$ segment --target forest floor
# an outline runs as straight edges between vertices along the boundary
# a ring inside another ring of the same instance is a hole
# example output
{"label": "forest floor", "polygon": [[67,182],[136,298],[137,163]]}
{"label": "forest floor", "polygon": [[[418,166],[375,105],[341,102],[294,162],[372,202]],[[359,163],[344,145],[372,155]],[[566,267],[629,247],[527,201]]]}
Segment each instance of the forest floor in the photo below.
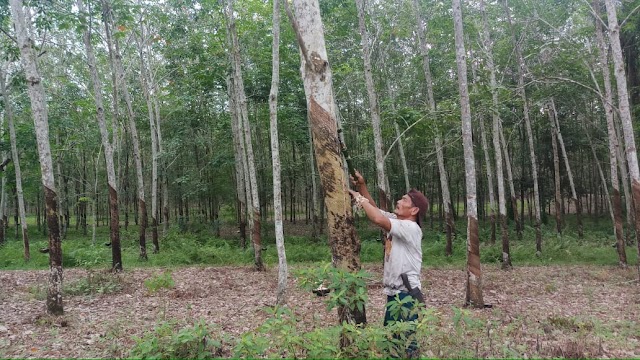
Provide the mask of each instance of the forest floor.
{"label": "forest floor", "polygon": [[[134,269],[115,276],[100,270],[89,271],[76,269],[65,270],[65,282],[70,290],[64,299],[65,316],[55,318],[45,315],[46,271],[0,271],[0,358],[86,358],[127,357],[135,343],[134,336],[140,337],[163,321],[174,321],[185,326],[202,319],[232,337],[253,331],[270,316],[264,309],[274,305],[278,270],[273,268],[259,274],[248,267],[190,267],[171,269],[175,287],[152,292],[144,283],[146,279],[157,278],[165,269]],[[422,352],[425,357],[446,357],[460,355],[479,357],[545,357],[640,358],[640,288],[635,271],[601,266],[567,266],[521,267],[505,272],[494,266],[483,266],[484,301],[494,307],[481,310],[469,310],[466,314],[480,324],[480,329],[454,329],[454,322],[439,322],[441,336]],[[462,306],[464,298],[464,272],[459,269],[428,269],[423,270],[423,282],[426,293],[427,307],[434,308],[444,319],[451,318],[456,309]],[[305,327],[335,325],[337,316],[335,311],[329,311],[321,298],[298,287],[292,275],[289,281],[289,305]],[[368,286],[367,318],[370,323],[381,323],[385,299],[381,291],[381,266],[367,265],[365,269],[374,275]],[[466,348],[463,352],[452,352],[451,347]],[[222,356],[232,356],[231,349],[227,349]]]}

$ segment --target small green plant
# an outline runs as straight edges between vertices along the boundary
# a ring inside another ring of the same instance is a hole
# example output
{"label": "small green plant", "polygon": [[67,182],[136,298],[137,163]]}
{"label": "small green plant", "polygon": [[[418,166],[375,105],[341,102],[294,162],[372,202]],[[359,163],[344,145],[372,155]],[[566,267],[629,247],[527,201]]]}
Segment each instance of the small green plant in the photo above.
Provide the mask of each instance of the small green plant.
{"label": "small green plant", "polygon": [[175,324],[170,322],[161,322],[154,330],[147,332],[142,338],[134,337],[133,339],[136,344],[130,352],[129,356],[133,358],[148,359],[169,359],[173,358],[192,359],[201,359],[222,356],[223,346],[223,342],[213,330],[206,324],[204,320],[200,320],[192,326],[175,331]]}
{"label": "small green plant", "polygon": [[119,276],[112,274],[108,274],[92,271],[88,271],[86,277],[67,283],[63,284],[63,293],[73,296],[84,295],[119,293],[123,288],[122,280]]}
{"label": "small green plant", "polygon": [[310,291],[322,284],[329,290],[328,297],[326,302],[328,310],[343,306],[353,310],[363,311],[368,298],[366,282],[371,276],[366,271],[362,270],[354,273],[346,270],[333,267],[331,264],[327,264],[321,268],[314,268],[302,269],[297,273],[301,286],[306,290]]}
{"label": "small green plant", "polygon": [[160,274],[152,277],[144,281],[145,288],[152,294],[162,289],[169,289],[174,287],[175,283],[172,277],[172,272],[167,270]]}

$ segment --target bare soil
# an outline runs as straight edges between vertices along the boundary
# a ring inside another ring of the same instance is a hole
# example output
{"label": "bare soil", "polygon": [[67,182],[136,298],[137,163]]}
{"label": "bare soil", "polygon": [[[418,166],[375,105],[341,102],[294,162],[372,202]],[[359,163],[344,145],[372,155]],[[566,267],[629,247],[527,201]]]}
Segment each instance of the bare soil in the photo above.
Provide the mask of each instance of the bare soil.
{"label": "bare soil", "polygon": [[[259,273],[247,267],[190,267],[171,270],[176,287],[152,293],[144,286],[144,280],[162,273],[163,269],[142,269],[130,270],[118,275],[74,269],[65,271],[65,282],[70,284],[94,276],[116,276],[121,288],[116,293],[64,296],[65,316],[54,318],[46,315],[43,294],[46,290],[47,271],[0,271],[0,358],[90,358],[125,357],[134,344],[133,336],[141,336],[162,321],[173,320],[187,325],[201,318],[232,336],[252,331],[269,317],[263,308],[275,305],[277,268]],[[476,346],[469,351],[476,357],[510,357],[515,356],[625,358],[640,358],[640,288],[635,271],[606,267],[571,266],[553,267],[523,267],[504,272],[497,267],[485,266],[483,270],[484,300],[494,307],[487,310],[471,310],[471,315],[487,324],[480,332],[491,340],[472,339],[459,346]],[[445,317],[451,315],[453,308],[462,306],[464,299],[464,271],[457,269],[424,269],[423,277],[427,306],[434,308]],[[328,312],[322,298],[300,289],[292,276],[289,280],[289,304],[300,318],[311,327],[336,324],[336,312]],[[385,298],[381,291],[381,266],[366,266],[375,278],[369,285],[368,322],[381,323]],[[422,354],[431,357],[445,356],[451,353],[441,351],[445,344],[434,344]]]}

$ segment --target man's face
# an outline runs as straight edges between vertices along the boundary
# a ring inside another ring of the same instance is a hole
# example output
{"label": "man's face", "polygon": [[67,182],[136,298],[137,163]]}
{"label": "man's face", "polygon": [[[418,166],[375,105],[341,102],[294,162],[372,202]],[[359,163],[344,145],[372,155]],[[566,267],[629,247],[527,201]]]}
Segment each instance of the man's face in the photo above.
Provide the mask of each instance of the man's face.
{"label": "man's face", "polygon": [[401,199],[397,201],[396,206],[394,212],[398,217],[403,218],[408,218],[418,213],[419,209],[415,207],[410,197],[406,193]]}

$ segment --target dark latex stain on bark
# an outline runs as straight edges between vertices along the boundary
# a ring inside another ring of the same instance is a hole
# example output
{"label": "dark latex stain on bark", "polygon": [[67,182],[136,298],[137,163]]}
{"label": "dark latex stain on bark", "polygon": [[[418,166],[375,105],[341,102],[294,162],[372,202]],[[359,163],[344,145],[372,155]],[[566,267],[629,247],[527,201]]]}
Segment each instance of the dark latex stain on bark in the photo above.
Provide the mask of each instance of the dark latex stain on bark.
{"label": "dark latex stain on bark", "polygon": [[110,236],[112,252],[112,271],[122,271],[123,267],[122,265],[121,250],[119,231],[119,217],[118,198],[118,194],[116,190],[109,185],[109,198],[110,220]]}
{"label": "dark latex stain on bark", "polygon": [[62,289],[63,274],[62,263],[62,253],[57,204],[57,194],[51,189],[44,186],[47,224],[49,232],[49,263],[50,267],[47,300],[47,313],[54,315],[63,315]]}
{"label": "dark latex stain on bark", "polygon": [[140,258],[146,260],[148,259],[146,249],[146,237],[147,219],[147,215],[146,204],[144,200],[139,200],[138,203],[140,215],[140,229],[139,236]]}
{"label": "dark latex stain on bark", "polygon": [[484,308],[484,305],[482,293],[480,256],[479,247],[479,236],[478,219],[468,216],[469,232],[468,267],[467,271],[475,276],[475,281],[473,284],[468,278],[467,283],[467,299],[466,304],[472,307],[479,308]]}
{"label": "dark latex stain on bark", "polygon": [[[326,203],[329,222],[329,233],[328,240],[332,253],[332,262],[335,267],[356,271],[360,270],[360,261],[359,256],[361,245],[354,226],[354,220],[348,199],[341,204],[342,200],[336,197],[349,195],[341,193],[345,179],[342,173],[342,165],[336,124],[334,118],[311,97],[309,101],[309,113],[318,167]],[[342,307],[338,309],[339,320],[362,324],[366,323],[366,310],[360,311]]]}

